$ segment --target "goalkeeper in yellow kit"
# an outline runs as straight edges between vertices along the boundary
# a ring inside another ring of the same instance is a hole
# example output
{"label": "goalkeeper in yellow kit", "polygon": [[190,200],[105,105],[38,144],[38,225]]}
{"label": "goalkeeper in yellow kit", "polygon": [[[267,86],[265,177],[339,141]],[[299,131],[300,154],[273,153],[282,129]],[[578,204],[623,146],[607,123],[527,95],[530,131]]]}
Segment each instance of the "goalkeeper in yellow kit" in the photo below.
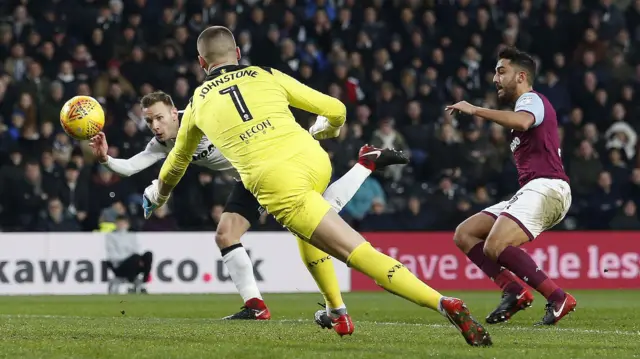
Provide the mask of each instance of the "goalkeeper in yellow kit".
{"label": "goalkeeper in yellow kit", "polygon": [[232,34],[226,27],[215,26],[205,29],[200,35],[197,42],[200,63],[207,74],[203,84],[195,90],[191,103],[185,111],[175,146],[162,167],[157,187],[154,191],[145,191],[145,198],[153,208],[166,202],[172,190],[182,177],[202,136],[206,135],[237,170],[245,186],[257,199],[261,205],[292,233],[371,278],[384,289],[421,306],[431,308],[446,317],[460,330],[468,344],[476,346],[491,345],[491,339],[487,331],[471,317],[468,309],[460,299],[445,297],[418,279],[400,262],[377,251],[336,213],[322,195],[329,183],[332,170],[328,155],[307,131],[297,124],[288,105],[323,116],[327,119],[322,130],[327,137],[336,136],[345,121],[346,109],[340,101],[316,91],[277,70],[263,67],[237,65],[240,54]]}

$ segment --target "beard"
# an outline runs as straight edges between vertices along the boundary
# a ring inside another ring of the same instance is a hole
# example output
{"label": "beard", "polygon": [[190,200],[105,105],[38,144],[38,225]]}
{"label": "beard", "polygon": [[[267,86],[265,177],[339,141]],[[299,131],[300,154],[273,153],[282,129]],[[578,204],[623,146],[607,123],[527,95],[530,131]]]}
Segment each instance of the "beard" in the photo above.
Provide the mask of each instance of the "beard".
{"label": "beard", "polygon": [[512,107],[514,106],[516,101],[517,101],[516,94],[516,86],[507,86],[499,88],[499,90],[502,90],[502,95],[498,94],[497,98],[499,106],[507,106]]}

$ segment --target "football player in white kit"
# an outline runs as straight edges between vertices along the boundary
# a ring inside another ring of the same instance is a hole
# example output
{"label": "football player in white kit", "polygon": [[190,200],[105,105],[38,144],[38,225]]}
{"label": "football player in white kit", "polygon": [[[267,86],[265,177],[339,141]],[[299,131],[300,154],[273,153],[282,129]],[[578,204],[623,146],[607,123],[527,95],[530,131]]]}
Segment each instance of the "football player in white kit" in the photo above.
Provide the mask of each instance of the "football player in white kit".
{"label": "football player in white kit", "polygon": [[[262,209],[252,194],[246,190],[232,166],[211,143],[207,138],[203,137],[194,155],[192,163],[216,171],[227,171],[238,179],[227,201],[224,212],[217,227],[215,238],[231,277],[245,304],[240,312],[229,316],[224,319],[246,319],[269,320],[271,315],[263,300],[254,277],[251,260],[240,242],[240,238],[260,216]],[[166,158],[174,145],[180,124],[179,113],[169,95],[163,92],[154,92],[143,97],[141,101],[145,119],[154,136],[143,151],[128,159],[117,159],[107,155],[108,147],[105,134],[101,133],[91,139],[90,145],[96,158],[106,167],[122,176],[131,176]],[[381,150],[367,145],[360,150],[358,163],[327,189],[323,196],[332,206],[338,212],[346,205],[369,175],[375,170],[394,164],[407,164],[408,160],[402,152],[386,149]],[[318,276],[334,273],[332,261],[326,261],[326,254],[299,240],[301,257],[317,283],[321,280]],[[315,139],[328,138],[327,131],[339,131],[339,129],[329,128],[325,119],[321,117],[310,130]],[[316,322],[326,322],[326,317],[346,313],[346,308],[331,308],[325,294],[327,308],[316,313]],[[319,265],[325,266],[321,275],[318,268]],[[336,283],[333,287],[340,290]]]}

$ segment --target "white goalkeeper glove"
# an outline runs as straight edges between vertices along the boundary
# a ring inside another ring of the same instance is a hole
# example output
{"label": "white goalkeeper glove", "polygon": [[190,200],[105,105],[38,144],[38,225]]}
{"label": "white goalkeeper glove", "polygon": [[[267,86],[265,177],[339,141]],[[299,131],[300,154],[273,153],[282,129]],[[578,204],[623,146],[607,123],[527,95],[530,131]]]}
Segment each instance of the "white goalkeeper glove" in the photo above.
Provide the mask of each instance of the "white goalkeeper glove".
{"label": "white goalkeeper glove", "polygon": [[321,140],[338,137],[340,130],[342,126],[336,127],[330,124],[327,118],[323,116],[317,116],[317,120],[309,130],[310,134],[317,140]]}
{"label": "white goalkeeper glove", "polygon": [[150,217],[154,210],[164,205],[169,199],[170,195],[164,196],[159,193],[158,181],[157,179],[152,181],[152,184],[145,189],[143,196],[143,203],[142,205],[145,219],[148,219]]}

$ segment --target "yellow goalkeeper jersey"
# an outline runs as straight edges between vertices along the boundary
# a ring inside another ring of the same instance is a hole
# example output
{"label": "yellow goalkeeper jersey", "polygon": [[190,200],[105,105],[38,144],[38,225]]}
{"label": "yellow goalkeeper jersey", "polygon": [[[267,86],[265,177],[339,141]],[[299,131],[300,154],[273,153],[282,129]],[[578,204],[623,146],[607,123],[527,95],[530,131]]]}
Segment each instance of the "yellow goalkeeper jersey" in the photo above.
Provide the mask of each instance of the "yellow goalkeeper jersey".
{"label": "yellow goalkeeper jersey", "polygon": [[335,126],[340,126],[345,122],[346,108],[341,101],[321,93],[274,69],[255,66],[230,65],[219,68],[209,75],[201,86],[196,89],[190,102],[184,113],[175,146],[165,161],[160,174],[160,179],[170,185],[175,185],[183,175],[201,138],[204,134],[231,163],[238,171],[246,186],[258,180],[262,172],[275,164],[292,157],[309,146],[319,146],[312,136],[296,122],[288,105],[327,117],[330,123]]}

